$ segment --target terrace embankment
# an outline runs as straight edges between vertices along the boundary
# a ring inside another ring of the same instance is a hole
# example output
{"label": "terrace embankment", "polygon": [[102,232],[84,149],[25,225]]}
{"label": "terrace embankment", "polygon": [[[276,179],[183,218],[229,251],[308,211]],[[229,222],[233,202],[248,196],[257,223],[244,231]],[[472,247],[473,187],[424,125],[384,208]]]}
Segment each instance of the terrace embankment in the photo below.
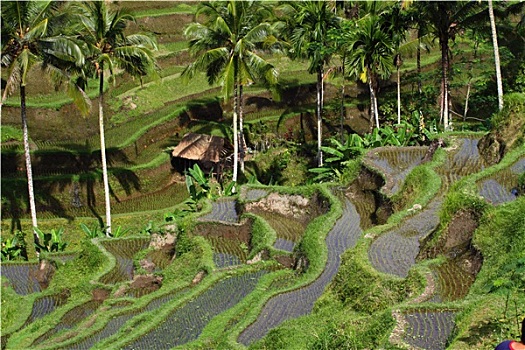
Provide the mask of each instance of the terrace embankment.
{"label": "terrace embankment", "polygon": [[455,214],[445,230],[441,234],[437,242],[430,246],[429,242],[432,236],[426,237],[421,244],[422,248],[416,260],[422,260],[435,258],[441,254],[456,262],[457,266],[470,275],[475,276],[481,268],[483,260],[481,254],[472,244],[472,239],[474,232],[478,226],[478,223],[480,218],[479,214],[472,210],[460,210]]}
{"label": "terrace embankment", "polygon": [[384,224],[393,212],[392,202],[379,190],[384,186],[385,182],[379,174],[363,167],[355,181],[344,191],[346,196],[351,200],[360,216],[362,229],[367,229],[375,225]]}

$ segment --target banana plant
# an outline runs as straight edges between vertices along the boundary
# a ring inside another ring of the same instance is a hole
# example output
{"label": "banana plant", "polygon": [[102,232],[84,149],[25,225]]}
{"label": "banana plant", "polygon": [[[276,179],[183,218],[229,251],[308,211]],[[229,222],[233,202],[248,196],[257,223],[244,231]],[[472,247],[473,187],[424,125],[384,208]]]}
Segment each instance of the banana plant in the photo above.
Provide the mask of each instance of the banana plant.
{"label": "banana plant", "polygon": [[91,228],[86,225],[87,224],[81,223],[80,224],[81,229],[85,232],[86,236],[86,237],[90,239],[104,236],[104,234],[103,232],[97,224],[94,224]]}
{"label": "banana plant", "polygon": [[343,175],[343,169],[345,168],[349,161],[360,155],[364,149],[362,146],[363,144],[363,140],[359,135],[353,134],[347,137],[345,143],[342,143],[334,137],[329,140],[332,146],[324,146],[321,148],[326,156],[322,167],[315,168],[308,170],[311,172],[317,174],[312,181],[324,181],[333,179],[334,177],[338,180],[341,180]]}
{"label": "banana plant", "polygon": [[37,227],[33,227],[38,236],[38,243],[34,243],[40,251],[51,252],[61,252],[65,250],[67,243],[62,241],[62,236],[64,232],[63,228],[56,229],[52,229],[49,233],[45,233]]}
{"label": "banana plant", "polygon": [[119,238],[123,236],[128,232],[131,230],[129,228],[125,229],[120,225],[115,228],[117,229],[112,230],[111,235],[111,237],[115,238]]}
{"label": "banana plant", "polygon": [[189,193],[192,200],[197,201],[202,198],[212,199],[213,196],[209,179],[196,163],[193,167],[188,169],[188,173],[186,176],[186,185]]}
{"label": "banana plant", "polygon": [[19,258],[22,252],[22,248],[18,241],[17,237],[9,238],[5,239],[5,240],[0,237],[1,247],[1,259],[2,261],[6,261],[15,260]]}

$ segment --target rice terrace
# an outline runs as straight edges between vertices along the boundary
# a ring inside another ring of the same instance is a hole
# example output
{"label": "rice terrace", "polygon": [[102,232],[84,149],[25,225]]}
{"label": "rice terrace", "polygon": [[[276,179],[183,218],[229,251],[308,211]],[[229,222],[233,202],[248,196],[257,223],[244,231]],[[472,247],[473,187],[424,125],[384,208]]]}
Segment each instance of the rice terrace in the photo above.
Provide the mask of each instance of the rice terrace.
{"label": "rice terrace", "polygon": [[429,349],[492,349],[502,340],[517,339],[525,313],[525,1],[103,1],[2,1],[1,103],[1,349]]}

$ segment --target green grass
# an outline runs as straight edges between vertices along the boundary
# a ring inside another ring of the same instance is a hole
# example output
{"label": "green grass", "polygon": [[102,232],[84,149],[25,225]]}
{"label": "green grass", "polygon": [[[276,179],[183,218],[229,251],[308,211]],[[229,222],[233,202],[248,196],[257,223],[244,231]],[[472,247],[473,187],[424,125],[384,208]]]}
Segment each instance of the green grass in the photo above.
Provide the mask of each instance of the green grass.
{"label": "green grass", "polygon": [[1,140],[0,142],[3,143],[10,141],[16,141],[21,142],[23,138],[23,134],[22,130],[16,127],[8,125],[0,125],[0,132]]}
{"label": "green grass", "polygon": [[152,17],[156,17],[175,14],[194,14],[196,7],[188,4],[180,3],[168,8],[161,8],[151,9],[136,11],[134,14],[135,18]]}
{"label": "green grass", "polygon": [[[27,93],[26,98],[26,106],[29,108],[40,108],[59,109],[65,105],[71,104],[73,100],[69,97],[65,91],[60,90],[58,91],[53,91],[48,94],[35,94]],[[87,94],[90,99],[95,99],[98,95],[98,80],[94,79],[90,79],[88,82]],[[20,107],[20,97],[17,90],[17,93],[10,97],[5,101],[4,105],[10,107]],[[110,84],[106,83],[104,92],[108,90]]]}

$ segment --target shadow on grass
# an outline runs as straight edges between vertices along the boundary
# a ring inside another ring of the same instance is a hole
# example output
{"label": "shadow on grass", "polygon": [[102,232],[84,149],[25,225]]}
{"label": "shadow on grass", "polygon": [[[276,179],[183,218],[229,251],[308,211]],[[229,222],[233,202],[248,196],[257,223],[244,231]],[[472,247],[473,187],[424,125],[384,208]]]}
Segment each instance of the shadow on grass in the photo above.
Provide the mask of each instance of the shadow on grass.
{"label": "shadow on grass", "polygon": [[[85,145],[73,144],[67,146],[68,150],[42,150],[34,152],[32,158],[37,216],[52,216],[65,218],[71,221],[76,216],[71,213],[84,206],[98,221],[103,228],[103,220],[97,209],[97,198],[101,198],[102,185],[97,191],[96,182],[102,182],[101,162],[100,150],[93,149],[87,141]],[[28,194],[26,177],[22,154],[16,152],[2,153],[2,217],[11,219],[11,232],[21,229],[20,219],[28,214]],[[135,172],[124,167],[132,164],[124,152],[115,148],[106,149],[108,167],[111,176],[121,187],[127,196],[141,189],[140,179]],[[110,194],[117,202],[121,201],[110,184]],[[65,193],[69,190],[69,196]]]}

